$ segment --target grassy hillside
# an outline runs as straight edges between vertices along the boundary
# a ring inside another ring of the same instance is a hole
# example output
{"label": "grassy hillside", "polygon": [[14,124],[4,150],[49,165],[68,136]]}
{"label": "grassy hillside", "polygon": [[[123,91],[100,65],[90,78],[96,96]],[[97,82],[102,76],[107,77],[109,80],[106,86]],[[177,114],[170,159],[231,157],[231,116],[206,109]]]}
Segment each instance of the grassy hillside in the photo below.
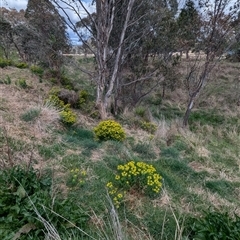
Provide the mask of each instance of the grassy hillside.
{"label": "grassy hillside", "polygon": [[[0,163],[1,171],[0,177],[2,184],[0,188],[0,233],[1,239],[157,239],[209,239],[201,231],[221,239],[218,234],[229,234],[228,229],[233,234],[231,239],[239,239],[240,230],[232,231],[239,225],[240,207],[240,109],[238,105],[240,85],[240,63],[231,63],[222,61],[211,76],[211,80],[200,95],[189,120],[189,128],[182,129],[182,117],[185,111],[187,96],[183,87],[167,93],[166,97],[156,104],[156,95],[151,96],[134,109],[125,109],[123,114],[116,119],[122,126],[126,134],[125,141],[119,142],[110,140],[101,142],[96,140],[93,130],[101,120],[94,118],[93,97],[94,89],[91,81],[72,64],[64,70],[75,89],[88,91],[89,95],[88,102],[77,109],[72,109],[78,118],[74,126],[66,126],[60,121],[60,111],[46,100],[55,83],[32,73],[29,68],[23,69],[10,66],[0,69],[0,142],[1,156]],[[132,188],[128,187],[119,207],[114,205],[114,201],[107,189],[107,184],[115,179],[119,165],[125,165],[131,160],[152,165],[161,176],[161,192],[153,196],[142,191],[145,187],[140,184]],[[81,60],[77,63],[91,66],[92,60]],[[186,63],[182,62],[182,69],[184,74]],[[178,81],[183,81],[184,75]]]}

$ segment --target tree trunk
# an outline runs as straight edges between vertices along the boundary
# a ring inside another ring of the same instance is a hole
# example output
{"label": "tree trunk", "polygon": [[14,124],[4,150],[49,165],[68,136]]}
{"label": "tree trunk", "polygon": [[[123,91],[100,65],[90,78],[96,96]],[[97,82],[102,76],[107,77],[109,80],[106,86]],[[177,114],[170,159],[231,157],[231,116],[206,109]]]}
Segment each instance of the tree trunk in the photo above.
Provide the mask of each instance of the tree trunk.
{"label": "tree trunk", "polygon": [[189,49],[187,49],[186,52],[186,59],[189,59]]}
{"label": "tree trunk", "polygon": [[122,63],[122,59],[121,59],[123,52],[123,45],[126,33],[130,19],[131,14],[133,5],[134,5],[135,0],[130,0],[128,4],[126,17],[123,28],[121,34],[116,56],[114,66],[113,72],[111,77],[110,82],[107,93],[106,92],[104,101],[106,108],[109,108],[110,97],[111,97],[118,75],[120,67]]}
{"label": "tree trunk", "polygon": [[187,109],[184,115],[183,120],[183,127],[186,127],[188,124],[189,117],[193,106],[195,97],[193,96],[191,97],[190,98],[188,104]]}

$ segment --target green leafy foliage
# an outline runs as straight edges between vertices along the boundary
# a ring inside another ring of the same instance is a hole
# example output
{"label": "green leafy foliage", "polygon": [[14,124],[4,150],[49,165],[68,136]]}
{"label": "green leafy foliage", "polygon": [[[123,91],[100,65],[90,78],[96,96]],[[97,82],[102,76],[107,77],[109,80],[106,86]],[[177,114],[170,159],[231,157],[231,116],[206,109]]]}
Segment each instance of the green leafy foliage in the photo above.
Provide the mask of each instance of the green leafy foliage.
{"label": "green leafy foliage", "polygon": [[[1,207],[0,214],[0,226],[5,226],[5,228],[0,228],[1,229],[0,235],[6,239],[12,239],[6,237],[11,234],[15,231],[27,223],[35,223],[36,227],[41,225],[35,219],[34,207],[33,204],[38,204],[42,201],[42,204],[46,203],[46,199],[43,199],[49,194],[47,194],[50,190],[51,183],[51,179],[45,176],[45,178],[38,178],[38,173],[32,169],[26,170],[17,166],[12,169],[6,170],[0,172],[1,185],[0,188],[0,202]],[[31,205],[30,198],[33,203]]]}
{"label": "green leafy foliage", "polygon": [[142,162],[131,161],[123,165],[118,165],[117,168],[118,172],[115,176],[114,181],[107,183],[107,187],[111,196],[112,196],[114,204],[119,207],[122,200],[126,191],[133,189],[141,193],[145,193],[151,197],[159,193],[162,185],[161,181],[162,177],[158,174],[155,168],[150,164]]}
{"label": "green leafy foliage", "polygon": [[0,189],[0,233],[1,239],[8,240],[13,239],[13,238],[18,230],[25,226],[31,226],[30,232],[22,233],[23,237],[29,237],[20,239],[44,239],[44,226],[41,220],[37,217],[36,211],[38,211],[42,218],[48,221],[49,223],[54,225],[58,232],[64,232],[66,228],[73,227],[65,220],[52,212],[53,211],[72,222],[76,225],[80,227],[86,226],[86,222],[88,218],[78,206],[69,199],[54,198],[54,205],[53,205],[51,189],[52,180],[50,174],[44,174],[40,176],[40,173],[32,168],[26,169],[19,167],[13,167],[15,168],[5,170],[0,172],[0,178],[1,182]]}
{"label": "green leafy foliage", "polygon": [[101,121],[94,129],[94,131],[95,135],[98,140],[105,140],[103,141],[110,140],[122,141],[125,139],[126,135],[124,130],[120,124],[113,120],[104,120],[106,121]]}
{"label": "green leafy foliage", "polygon": [[220,239],[231,240],[236,240],[240,239],[240,217],[236,215],[235,216],[234,218],[231,218],[228,213],[223,213],[208,211],[210,212],[206,212],[204,217],[191,219],[191,234],[189,239],[200,240],[216,240]]}

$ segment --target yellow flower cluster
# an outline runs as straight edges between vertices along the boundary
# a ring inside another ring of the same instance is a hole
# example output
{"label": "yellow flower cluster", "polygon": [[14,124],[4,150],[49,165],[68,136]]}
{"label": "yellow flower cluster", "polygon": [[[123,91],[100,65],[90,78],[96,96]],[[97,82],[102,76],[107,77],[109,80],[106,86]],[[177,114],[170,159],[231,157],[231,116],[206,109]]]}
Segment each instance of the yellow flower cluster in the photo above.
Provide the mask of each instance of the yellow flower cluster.
{"label": "yellow flower cluster", "polygon": [[152,134],[154,134],[156,132],[157,128],[157,127],[154,123],[143,121],[141,123],[141,128],[146,131]]}
{"label": "yellow flower cluster", "polygon": [[111,140],[122,141],[125,139],[126,135],[121,125],[115,121],[113,120],[104,120],[106,121],[101,121],[94,129],[94,131],[95,135],[98,140]]}
{"label": "yellow flower cluster", "polygon": [[68,185],[70,185],[72,187],[77,187],[81,186],[85,183],[85,179],[87,174],[85,170],[82,170],[78,168],[77,168],[70,170],[70,173],[68,181]]}
{"label": "yellow flower cluster", "polygon": [[46,101],[46,102],[50,102],[54,106],[62,111],[60,113],[61,120],[64,124],[68,125],[72,125],[77,121],[77,117],[75,113],[70,109],[70,104],[65,104],[62,100],[61,101],[57,95],[59,91],[59,89],[57,89],[53,88],[50,92],[50,94]]}
{"label": "yellow flower cluster", "polygon": [[114,186],[112,182],[108,182],[106,186],[107,186],[109,193],[111,196],[113,200],[113,202],[116,208],[119,208],[122,200],[123,200],[124,193],[121,192],[121,190]]}
{"label": "yellow flower cluster", "polygon": [[73,125],[76,121],[76,114],[69,108],[71,107],[67,107],[68,103],[67,106],[66,104],[64,110],[60,112],[60,116],[63,123],[67,125]]}
{"label": "yellow flower cluster", "polygon": [[112,197],[115,205],[119,207],[122,199],[123,199],[124,194],[123,190],[129,190],[130,188],[134,188],[139,191],[139,190],[143,192],[148,195],[152,196],[160,192],[162,184],[161,182],[162,178],[157,172],[155,168],[150,164],[142,162],[131,161],[123,165],[118,165],[117,169],[119,173],[115,175],[114,182],[107,182],[107,186],[109,193]]}
{"label": "yellow flower cluster", "polygon": [[118,169],[120,173],[115,177],[116,180],[131,186],[136,185],[144,191],[146,190],[151,191],[157,193],[159,192],[162,185],[161,182],[162,177],[157,173],[155,168],[151,165],[143,162],[137,162],[131,161],[123,165],[119,165],[117,169]]}

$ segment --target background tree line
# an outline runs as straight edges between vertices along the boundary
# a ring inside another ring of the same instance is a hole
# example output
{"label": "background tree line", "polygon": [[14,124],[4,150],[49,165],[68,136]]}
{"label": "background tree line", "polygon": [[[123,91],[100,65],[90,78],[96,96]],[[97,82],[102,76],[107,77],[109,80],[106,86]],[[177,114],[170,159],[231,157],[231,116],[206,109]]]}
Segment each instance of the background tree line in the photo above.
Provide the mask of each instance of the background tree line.
{"label": "background tree line", "polygon": [[[94,55],[96,67],[92,72],[86,71],[94,80],[96,88],[96,105],[102,119],[106,118],[111,114],[118,114],[126,106],[132,107],[139,103],[150,93],[154,91],[160,93],[160,97],[164,98],[166,91],[173,90],[179,85],[178,65],[184,51],[188,60],[190,51],[195,53],[195,61],[189,61],[188,72],[185,77],[185,88],[189,98],[183,124],[187,125],[191,110],[197,97],[209,80],[209,75],[223,54],[239,51],[240,20],[239,1],[221,0],[210,1],[206,0],[193,1],[187,0],[181,9],[177,0],[152,0],[148,1],[124,0],[96,0],[91,3],[95,6],[95,12],[88,11],[85,2],[80,0],[29,0],[26,11],[19,11],[2,9],[1,13],[0,30],[1,34],[0,45],[5,57],[8,58],[10,49],[15,48],[22,60],[30,62],[37,62],[60,73],[63,62],[62,52],[69,51],[70,43],[67,33],[68,28],[76,33],[81,43]],[[78,17],[78,22],[72,21],[72,13]],[[200,61],[200,53],[204,53],[204,59]],[[79,14],[85,11],[85,15]],[[87,40],[91,39],[91,44]]]}

